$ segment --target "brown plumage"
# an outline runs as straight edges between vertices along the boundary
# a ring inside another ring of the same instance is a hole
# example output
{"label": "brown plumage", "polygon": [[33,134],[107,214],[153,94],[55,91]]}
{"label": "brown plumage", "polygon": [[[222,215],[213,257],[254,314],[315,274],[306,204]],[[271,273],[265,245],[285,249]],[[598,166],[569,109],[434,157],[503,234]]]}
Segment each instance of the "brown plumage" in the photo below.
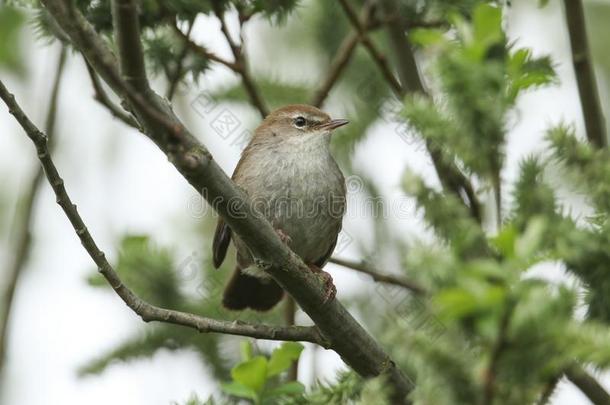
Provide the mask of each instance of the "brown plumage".
{"label": "brown plumage", "polygon": [[[345,187],[343,175],[331,155],[329,149],[330,135],[334,129],[348,122],[344,120],[331,120],[327,114],[314,107],[305,105],[291,105],[272,112],[256,130],[250,142],[243,152],[232,178],[249,195],[256,207],[272,224],[280,236],[314,271],[324,266],[335,247],[345,208]],[[237,235],[233,235],[230,229],[221,218],[217,226],[213,244],[213,262],[217,269],[225,258],[229,243],[232,239],[237,249],[237,267],[224,292],[223,305],[228,308],[238,310],[248,308],[267,311],[280,301],[284,291],[270,276],[254,266],[249,250]]]}

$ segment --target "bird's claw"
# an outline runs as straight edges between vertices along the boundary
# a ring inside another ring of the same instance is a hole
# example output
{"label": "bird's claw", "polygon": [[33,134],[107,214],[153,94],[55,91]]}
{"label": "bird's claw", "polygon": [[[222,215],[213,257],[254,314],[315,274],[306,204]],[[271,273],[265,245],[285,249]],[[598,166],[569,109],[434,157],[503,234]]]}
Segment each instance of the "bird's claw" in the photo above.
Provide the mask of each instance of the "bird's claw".
{"label": "bird's claw", "polygon": [[287,234],[281,229],[277,228],[279,229],[275,229],[276,234],[278,235],[281,241],[287,245],[289,245],[292,241],[291,237]]}
{"label": "bird's claw", "polygon": [[321,278],[324,284],[324,304],[325,304],[333,300],[336,296],[337,291],[335,286],[331,275],[317,266],[313,265],[309,265],[310,270]]}

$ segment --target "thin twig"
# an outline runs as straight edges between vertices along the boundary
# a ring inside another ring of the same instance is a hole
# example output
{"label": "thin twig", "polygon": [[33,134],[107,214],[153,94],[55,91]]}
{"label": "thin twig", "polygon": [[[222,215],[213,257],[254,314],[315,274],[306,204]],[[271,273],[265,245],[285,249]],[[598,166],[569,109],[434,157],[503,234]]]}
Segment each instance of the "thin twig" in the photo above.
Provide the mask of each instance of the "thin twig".
{"label": "thin twig", "polygon": [[357,15],[351,4],[346,0],[339,0],[339,1],[351,23],[360,35],[360,40],[378,67],[387,82],[395,93],[400,96],[402,93],[402,89],[400,84],[396,79],[392,71],[384,54],[379,51],[376,46],[367,35],[367,22],[357,16]]}
{"label": "thin twig", "polygon": [[329,343],[323,337],[317,327],[308,327],[296,326],[286,327],[272,326],[233,321],[223,321],[194,315],[188,313],[160,308],[150,304],[137,296],[123,283],[94,240],[78,212],[77,208],[68,195],[62,179],[50,155],[47,136],[38,130],[25,114],[16,101],[13,95],[9,93],[4,85],[0,80],[0,98],[5,102],[11,114],[15,117],[35,146],[46,177],[56,196],[57,202],[65,213],[86,251],[98,267],[100,272],[124,303],[146,322],[156,321],[176,324],[196,329],[200,332],[206,332],[221,333],[273,340],[306,341],[328,347]]}
{"label": "thin twig", "polygon": [[566,371],[565,376],[595,405],[606,405],[610,404],[610,395],[598,381],[580,366],[574,366]]}
{"label": "thin twig", "polygon": [[[34,207],[40,188],[44,174],[43,170],[39,167],[32,179],[26,193],[20,201],[14,231],[17,236],[17,242],[15,246],[15,257],[8,270],[7,277],[8,282],[2,298],[2,305],[0,305],[0,376],[5,362],[8,334],[8,328],[15,291],[31,250],[31,235],[34,216]],[[56,71],[49,100],[45,126],[45,130],[49,137],[49,150],[53,149],[56,142],[54,134],[59,94],[66,56],[66,51],[63,45],[60,50]]]}
{"label": "thin twig", "polygon": [[327,73],[318,89],[315,90],[310,104],[319,107],[323,104],[332,88],[348,63],[360,39],[359,34],[355,31],[351,31],[344,39],[340,45],[335,56],[327,70]]}
{"label": "thin twig", "polygon": [[421,286],[414,282],[390,275],[380,273],[377,271],[370,268],[367,264],[359,262],[355,262],[334,257],[330,257],[329,262],[330,262],[356,271],[371,276],[374,281],[398,286],[409,290],[417,294],[426,294],[426,290]]}
{"label": "thin twig", "polygon": [[[221,31],[230,47],[235,59],[235,64],[234,71],[238,73],[241,76],[243,85],[249,97],[252,104],[260,113],[262,117],[266,117],[268,115],[269,111],[254,81],[249,72],[247,60],[244,53],[243,40],[242,33],[240,32],[240,38],[242,38],[242,43],[238,44],[232,39],[224,18],[224,12],[218,2],[214,1],[212,3],[215,13],[221,24]],[[240,18],[240,31],[243,29],[242,23],[242,18]]]}
{"label": "thin twig", "polygon": [[315,106],[320,107],[324,102],[328,96],[331,90],[347,66],[359,42],[363,40],[368,41],[365,34],[381,26],[378,20],[373,19],[374,9],[374,2],[368,1],[363,7],[360,18],[356,17],[361,30],[356,29],[349,32],[344,38],[339,46],[335,56],[328,69],[325,77],[317,90],[314,91],[312,99],[310,103]]}
{"label": "thin twig", "polygon": [[[284,311],[284,320],[286,326],[290,326],[295,325],[295,317],[297,308],[296,303],[290,295],[285,298]],[[293,363],[288,371],[288,375],[287,377],[288,381],[297,381],[298,377],[298,366],[299,362],[298,357]]]}
{"label": "thin twig", "polygon": [[[188,53],[188,45],[185,43],[183,47],[176,63],[176,68],[173,77],[167,77],[170,80],[166,95],[167,100],[172,100],[178,85],[178,84],[183,76],[183,67],[184,61]],[[187,39],[189,39],[194,25],[194,21],[190,21],[187,31],[185,35]]]}
{"label": "thin twig", "polygon": [[175,32],[182,39],[189,49],[197,53],[202,57],[211,61],[218,63],[227,67],[233,71],[237,71],[237,65],[233,62],[228,61],[218,56],[201,45],[196,43],[184,33],[176,25],[172,25]]}
{"label": "thin twig", "polygon": [[561,373],[553,377],[546,383],[542,392],[539,399],[537,400],[535,405],[547,405],[551,399],[551,398],[555,392],[556,388],[558,384],[561,380],[563,373]]}
{"label": "thin twig", "polygon": [[565,13],[569,34],[572,52],[572,60],[578,88],[586,130],[587,138],[592,144],[599,148],[605,147],[608,145],[605,121],[599,97],[592,60],[587,37],[585,18],[582,0],[564,0]]}
{"label": "thin twig", "polygon": [[112,102],[102,86],[96,73],[91,66],[85,59],[85,63],[94,91],[94,99],[107,109],[112,115],[122,121],[126,124],[134,128],[139,129],[139,125],[132,116],[126,113]]}

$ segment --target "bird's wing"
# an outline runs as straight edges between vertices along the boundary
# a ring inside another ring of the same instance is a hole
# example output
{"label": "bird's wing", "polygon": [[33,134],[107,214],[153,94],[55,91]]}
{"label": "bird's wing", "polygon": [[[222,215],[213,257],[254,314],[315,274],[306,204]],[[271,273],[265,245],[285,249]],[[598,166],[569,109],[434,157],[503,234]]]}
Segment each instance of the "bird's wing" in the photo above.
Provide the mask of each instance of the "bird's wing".
{"label": "bird's wing", "polygon": [[212,248],[213,254],[213,263],[215,268],[219,268],[225,258],[231,238],[232,231],[222,218],[219,218],[214,236]]}
{"label": "bird's wing", "polygon": [[[232,231],[222,218],[219,218],[215,232],[212,248],[213,254],[213,263],[215,268],[219,268],[225,258],[232,235]],[[244,151],[232,175],[232,180],[236,182],[239,186],[240,169],[248,155],[247,151],[251,144],[249,144]]]}
{"label": "bird's wing", "polygon": [[336,246],[338,238],[338,234],[337,236],[332,244],[325,254],[319,259],[314,263],[317,267],[322,268],[327,262],[330,258]]}

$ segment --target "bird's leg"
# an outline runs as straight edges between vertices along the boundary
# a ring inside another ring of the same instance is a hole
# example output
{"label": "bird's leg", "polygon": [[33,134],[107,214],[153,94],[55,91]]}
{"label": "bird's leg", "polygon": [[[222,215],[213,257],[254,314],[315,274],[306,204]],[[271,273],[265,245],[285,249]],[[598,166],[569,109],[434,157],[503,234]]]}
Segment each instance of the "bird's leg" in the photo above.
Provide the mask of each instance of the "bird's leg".
{"label": "bird's leg", "polygon": [[275,231],[276,233],[279,237],[281,241],[287,245],[288,245],[292,242],[291,237],[282,230],[283,229],[276,228]]}
{"label": "bird's leg", "polygon": [[321,277],[324,283],[324,290],[325,294],[324,303],[326,303],[334,299],[337,291],[335,286],[333,280],[332,276],[327,272],[323,270],[319,267],[310,263],[308,266],[311,271],[315,274]]}

